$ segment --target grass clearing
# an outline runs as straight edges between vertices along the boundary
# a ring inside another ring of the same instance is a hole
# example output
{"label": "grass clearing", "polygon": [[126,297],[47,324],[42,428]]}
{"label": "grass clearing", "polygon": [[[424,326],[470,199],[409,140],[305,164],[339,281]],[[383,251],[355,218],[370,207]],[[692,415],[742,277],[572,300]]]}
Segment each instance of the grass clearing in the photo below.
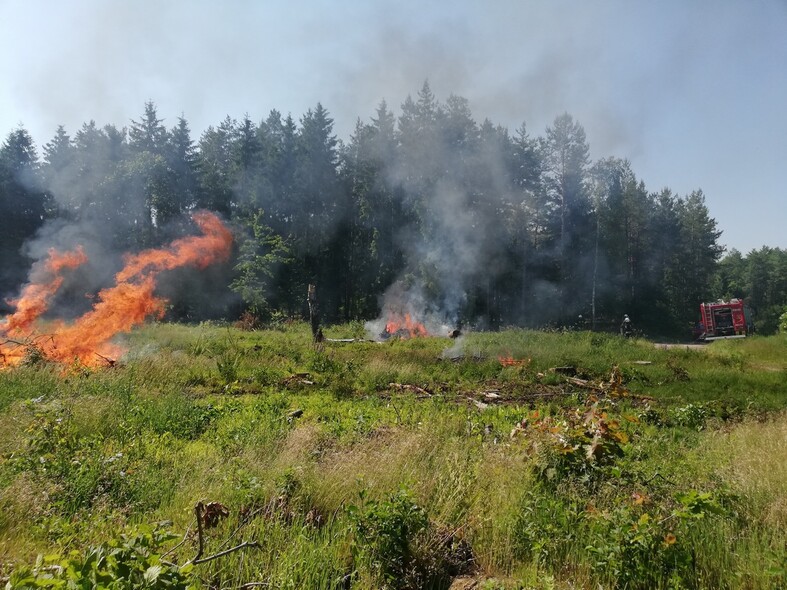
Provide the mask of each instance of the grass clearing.
{"label": "grass clearing", "polygon": [[[260,544],[183,570],[161,570],[175,586],[238,587],[251,582],[272,587],[347,588],[448,588],[455,579],[486,588],[779,588],[787,584],[787,387],[784,336],[717,342],[701,350],[659,349],[648,342],[601,334],[516,331],[469,334],[457,342],[440,338],[312,345],[308,325],[296,324],[265,332],[243,332],[212,324],[196,326],[151,325],[128,336],[129,355],[112,369],[68,372],[43,364],[0,372],[0,574],[30,587],[59,582],[45,564],[35,567],[37,554],[79,561],[102,547],[126,546],[130,568],[151,566],[137,549],[144,542],[171,563],[184,565],[197,554],[194,508],[199,501],[221,503],[229,514],[204,531],[204,556],[249,540]],[[357,336],[357,326],[328,328],[330,337]],[[172,538],[154,526],[164,520]]]}

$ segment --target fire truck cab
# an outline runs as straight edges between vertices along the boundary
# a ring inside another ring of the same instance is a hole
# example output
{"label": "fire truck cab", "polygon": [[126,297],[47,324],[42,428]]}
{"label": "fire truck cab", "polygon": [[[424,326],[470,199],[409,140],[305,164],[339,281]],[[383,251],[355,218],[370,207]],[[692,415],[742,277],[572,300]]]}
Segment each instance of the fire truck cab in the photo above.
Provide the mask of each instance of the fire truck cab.
{"label": "fire truck cab", "polygon": [[709,341],[726,338],[743,338],[753,330],[749,320],[750,314],[743,301],[739,299],[732,299],[728,301],[719,301],[712,303],[701,303],[700,308],[701,319],[696,331],[698,340]]}

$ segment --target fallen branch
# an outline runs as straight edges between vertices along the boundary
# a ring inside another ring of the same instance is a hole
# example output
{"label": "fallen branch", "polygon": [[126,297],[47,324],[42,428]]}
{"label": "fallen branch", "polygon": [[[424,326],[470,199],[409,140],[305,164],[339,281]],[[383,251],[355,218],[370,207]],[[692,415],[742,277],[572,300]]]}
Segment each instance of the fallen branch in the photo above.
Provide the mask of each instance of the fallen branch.
{"label": "fallen branch", "polygon": [[240,550],[247,548],[256,548],[261,549],[262,545],[256,541],[246,541],[234,547],[225,550],[204,558],[196,559],[192,560],[192,564],[196,565],[214,560]]}
{"label": "fallen branch", "polygon": [[489,407],[489,404],[479,401],[471,397],[467,397],[467,399],[473,403],[479,410],[483,410]]}
{"label": "fallen branch", "polygon": [[400,391],[409,391],[417,393],[428,397],[432,397],[432,393],[423,388],[415,385],[409,384],[401,384],[392,382],[388,384],[389,388],[396,389]]}
{"label": "fallen branch", "polygon": [[308,373],[296,373],[286,378],[282,381],[282,385],[288,386],[294,383],[302,385],[314,385],[313,381],[309,379],[312,376]]}
{"label": "fallen branch", "polygon": [[566,381],[574,385],[584,388],[589,389],[600,392],[606,392],[607,390],[603,387],[597,385],[589,381],[582,379],[574,377],[565,377]]}
{"label": "fallen branch", "polygon": [[94,353],[94,354],[106,362],[109,367],[113,367],[115,366],[117,361],[114,359],[109,358],[100,354],[101,353],[95,352]]}
{"label": "fallen branch", "polygon": [[661,479],[665,482],[672,485],[675,485],[675,482],[665,477],[658,472],[655,472],[654,475],[649,478],[645,480],[642,480],[643,485],[646,485],[650,483],[657,478]]}
{"label": "fallen branch", "polygon": [[185,544],[188,539],[188,536],[191,530],[191,524],[189,524],[183,536],[183,539],[177,544],[161,555],[162,558],[166,557],[174,552],[184,544]]}

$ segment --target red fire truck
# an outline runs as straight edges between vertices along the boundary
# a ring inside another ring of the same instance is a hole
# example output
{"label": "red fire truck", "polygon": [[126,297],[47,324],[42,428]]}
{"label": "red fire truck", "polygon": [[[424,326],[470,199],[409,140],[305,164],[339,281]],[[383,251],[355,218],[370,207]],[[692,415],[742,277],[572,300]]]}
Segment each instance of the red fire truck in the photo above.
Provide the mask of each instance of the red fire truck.
{"label": "red fire truck", "polygon": [[750,321],[750,312],[745,306],[743,300],[737,299],[732,299],[728,301],[719,301],[711,303],[701,303],[700,308],[701,320],[695,330],[695,335],[698,340],[708,341],[725,338],[742,338],[753,331],[753,327]]}

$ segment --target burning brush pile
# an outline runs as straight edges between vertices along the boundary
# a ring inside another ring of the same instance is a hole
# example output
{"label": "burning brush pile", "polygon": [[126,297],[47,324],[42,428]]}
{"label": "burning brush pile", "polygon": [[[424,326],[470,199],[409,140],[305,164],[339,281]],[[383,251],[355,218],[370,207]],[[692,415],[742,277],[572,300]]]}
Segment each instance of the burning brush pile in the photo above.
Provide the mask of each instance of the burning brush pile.
{"label": "burning brush pile", "polygon": [[423,323],[413,320],[410,313],[406,313],[402,316],[396,315],[389,315],[386,321],[384,330],[380,335],[381,339],[385,339],[393,337],[398,338],[411,338],[424,337],[430,335]]}
{"label": "burning brush pile", "polygon": [[81,245],[65,253],[50,249],[48,257],[33,268],[30,280],[17,299],[7,302],[16,310],[0,322],[0,368],[18,365],[31,358],[42,358],[54,362],[92,367],[112,364],[124,353],[124,349],[113,342],[114,337],[144,323],[147,318],[160,318],[164,316],[166,300],[155,296],[157,276],[163,271],[189,266],[201,269],[229,258],[233,235],[216,215],[203,211],[194,214],[192,218],[203,234],[179,239],[160,249],[152,249],[124,256],[124,266],[115,276],[115,284],[100,291],[91,310],[72,322],[51,321],[43,328],[40,320],[64,281],[65,273],[86,263],[88,259]]}
{"label": "burning brush pile", "polygon": [[422,291],[418,287],[406,286],[402,283],[397,282],[389,288],[383,297],[381,316],[377,319],[366,323],[366,330],[371,340],[384,341],[392,339],[406,339],[439,336],[455,338],[460,335],[459,330],[449,327],[441,318],[440,314],[434,312],[427,303]]}

